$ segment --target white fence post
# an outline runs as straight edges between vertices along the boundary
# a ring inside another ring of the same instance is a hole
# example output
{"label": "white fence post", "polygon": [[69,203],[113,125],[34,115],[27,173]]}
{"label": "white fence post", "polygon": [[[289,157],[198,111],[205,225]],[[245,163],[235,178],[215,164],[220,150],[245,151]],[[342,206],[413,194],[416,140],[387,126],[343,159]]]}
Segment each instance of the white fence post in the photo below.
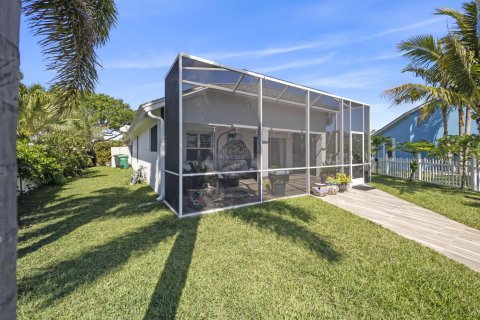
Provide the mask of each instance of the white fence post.
{"label": "white fence post", "polygon": [[418,173],[417,175],[417,179],[420,181],[422,181],[422,172],[423,168],[421,155],[419,154],[417,154],[417,160],[418,166],[417,173]]}
{"label": "white fence post", "polygon": [[[412,162],[417,161],[418,168],[413,178],[416,180],[454,187],[458,187],[460,184],[460,165],[459,161],[449,160],[445,161],[441,161],[438,159],[422,159],[420,155],[415,156],[417,157],[409,158],[380,158],[378,163],[380,166],[379,171],[384,175],[398,177],[406,180],[410,175]],[[474,191],[480,191],[480,179],[479,160],[475,158],[468,161],[468,172],[466,184],[467,187]]]}
{"label": "white fence post", "polygon": [[471,180],[471,189],[474,191],[479,191],[478,178],[479,173],[478,170],[478,165],[477,160],[476,158],[472,158],[470,161]]}

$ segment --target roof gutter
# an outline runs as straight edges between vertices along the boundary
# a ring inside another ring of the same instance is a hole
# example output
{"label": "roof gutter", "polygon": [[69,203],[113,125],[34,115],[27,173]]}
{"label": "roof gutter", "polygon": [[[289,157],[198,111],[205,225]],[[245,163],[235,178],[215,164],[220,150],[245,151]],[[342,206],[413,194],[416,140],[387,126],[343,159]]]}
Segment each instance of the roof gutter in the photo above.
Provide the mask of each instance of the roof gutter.
{"label": "roof gutter", "polygon": [[[165,152],[164,129],[164,120],[160,117],[153,114],[151,110],[145,112],[147,116],[158,121],[160,129],[160,147],[157,152],[157,168],[160,168],[160,170],[157,170],[156,175],[157,179],[156,178],[157,184],[160,180],[159,191],[159,196],[156,201],[163,201],[165,194],[165,180],[164,182],[165,174]],[[157,176],[158,174],[161,176]]]}

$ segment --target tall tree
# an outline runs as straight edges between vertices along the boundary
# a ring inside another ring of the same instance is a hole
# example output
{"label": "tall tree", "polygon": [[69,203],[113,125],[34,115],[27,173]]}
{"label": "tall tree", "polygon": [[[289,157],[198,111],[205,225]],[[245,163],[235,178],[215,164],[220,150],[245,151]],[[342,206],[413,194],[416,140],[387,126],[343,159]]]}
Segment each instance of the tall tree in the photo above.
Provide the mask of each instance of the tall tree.
{"label": "tall tree", "polygon": [[82,103],[82,108],[84,111],[91,130],[89,139],[95,142],[104,140],[104,136],[109,136],[113,137],[120,132],[119,131],[122,126],[131,124],[135,115],[135,111],[130,108],[131,107],[122,100],[103,94],[92,93],[87,95]]}
{"label": "tall tree", "polygon": [[35,139],[40,135],[53,130],[59,132],[75,129],[79,130],[78,120],[70,117],[59,117],[56,110],[58,108],[54,105],[55,97],[53,93],[46,90],[41,85],[37,84],[26,86],[20,82],[19,97],[19,115],[17,133],[18,138],[29,139]]}
{"label": "tall tree", "polygon": [[[480,125],[480,81],[479,30],[477,25],[478,21],[479,6],[478,1],[471,1],[463,5],[464,13],[451,9],[438,9],[436,13],[453,17],[455,24],[448,34],[437,42],[437,50],[432,50],[434,48],[431,36],[418,36],[400,44],[400,50],[404,51],[406,56],[410,58],[413,63],[409,64],[414,68],[407,67],[404,71],[410,71],[424,80],[424,84],[412,83],[406,84],[386,91],[386,95],[392,99],[394,103],[439,100],[446,105],[466,108],[467,118],[473,117]],[[436,81],[432,83],[428,80],[432,75]],[[435,52],[441,54],[436,56]]]}
{"label": "tall tree", "polygon": [[[480,62],[480,37],[479,32],[480,32],[478,24],[479,22],[479,1],[472,1],[462,5],[464,12],[462,13],[456,10],[448,8],[443,8],[437,9],[437,14],[449,16],[455,20],[454,28],[450,31],[459,36],[464,45],[472,52],[474,57],[477,62]],[[467,105],[466,114],[465,129],[466,135],[471,133],[470,125],[472,109]],[[475,114],[477,126],[480,128],[480,119],[479,114]]]}
{"label": "tall tree", "polygon": [[448,135],[448,113],[451,107],[450,100],[437,92],[448,86],[448,84],[442,76],[441,63],[444,58],[444,52],[440,42],[435,39],[432,35],[418,35],[400,43],[398,48],[409,61],[408,65],[401,71],[412,73],[423,80],[425,84],[418,84],[408,83],[385,91],[384,95],[391,99],[394,105],[398,105],[405,102],[410,103],[421,102],[421,120],[425,120],[432,115],[435,110],[440,109],[442,116],[442,121],[444,128],[444,135]]}
{"label": "tall tree", "polygon": [[[36,35],[41,37],[40,43],[43,48],[43,52],[49,61],[48,68],[57,74],[54,81],[60,92],[57,105],[63,105],[65,112],[77,107],[83,94],[92,91],[98,76],[96,70],[99,65],[95,50],[107,42],[110,28],[115,24],[117,11],[113,0],[23,0],[23,11],[30,22],[30,26]],[[16,177],[17,173],[16,158],[16,143],[18,112],[19,68],[19,26],[21,10],[21,0],[0,0],[0,173],[0,185],[4,186],[0,192],[0,319],[5,320],[16,319],[16,246],[17,238]]]}

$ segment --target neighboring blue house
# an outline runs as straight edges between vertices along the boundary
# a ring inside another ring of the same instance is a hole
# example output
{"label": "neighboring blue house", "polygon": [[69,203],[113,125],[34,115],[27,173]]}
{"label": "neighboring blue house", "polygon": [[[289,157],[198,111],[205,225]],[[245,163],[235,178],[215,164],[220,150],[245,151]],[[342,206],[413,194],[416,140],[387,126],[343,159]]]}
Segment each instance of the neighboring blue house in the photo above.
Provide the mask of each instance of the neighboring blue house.
{"label": "neighboring blue house", "polygon": [[[437,139],[442,137],[444,132],[441,110],[437,110],[427,119],[423,121],[420,120],[420,107],[417,107],[403,114],[385,126],[372,134],[377,135],[391,137],[394,145],[397,145],[398,143],[410,141],[411,142],[424,140],[426,141],[433,142]],[[456,135],[459,133],[458,122],[458,111],[454,110],[451,110],[448,115],[448,130],[450,135]],[[411,157],[411,154],[397,150],[393,152],[393,157]],[[477,126],[476,122],[472,120],[471,129],[471,133],[477,133]],[[383,158],[383,152],[379,151],[379,158]]]}

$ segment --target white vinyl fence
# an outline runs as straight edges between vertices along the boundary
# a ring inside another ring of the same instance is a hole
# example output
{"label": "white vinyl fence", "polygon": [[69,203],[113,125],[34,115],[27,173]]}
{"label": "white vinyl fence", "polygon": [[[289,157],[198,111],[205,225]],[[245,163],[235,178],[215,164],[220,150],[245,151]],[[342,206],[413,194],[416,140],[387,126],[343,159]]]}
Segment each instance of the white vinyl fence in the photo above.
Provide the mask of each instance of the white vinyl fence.
{"label": "white vinyl fence", "polygon": [[[442,185],[453,187],[461,187],[461,163],[457,160],[445,160],[430,158],[417,158],[418,165],[418,169],[414,176],[414,180],[422,181]],[[372,172],[374,173],[406,179],[410,177],[410,164],[415,160],[408,158],[382,158],[377,161],[372,159]],[[465,187],[475,191],[479,191],[480,179],[478,164],[477,159],[471,159],[467,161],[466,172]]]}

